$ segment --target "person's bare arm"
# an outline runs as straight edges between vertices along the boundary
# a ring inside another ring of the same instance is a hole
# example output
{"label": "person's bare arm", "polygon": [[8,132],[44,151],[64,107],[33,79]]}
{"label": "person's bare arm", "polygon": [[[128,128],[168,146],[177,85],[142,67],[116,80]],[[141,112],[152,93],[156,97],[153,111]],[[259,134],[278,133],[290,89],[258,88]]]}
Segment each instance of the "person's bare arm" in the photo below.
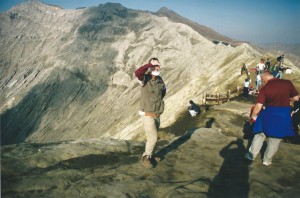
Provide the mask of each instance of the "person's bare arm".
{"label": "person's bare arm", "polygon": [[299,95],[298,95],[296,96],[295,96],[292,98],[290,99],[293,101],[299,101]]}
{"label": "person's bare arm", "polygon": [[252,119],[256,120],[257,116],[261,110],[263,106],[264,105],[260,103],[256,103],[256,104],[253,111],[251,116],[252,118]]}

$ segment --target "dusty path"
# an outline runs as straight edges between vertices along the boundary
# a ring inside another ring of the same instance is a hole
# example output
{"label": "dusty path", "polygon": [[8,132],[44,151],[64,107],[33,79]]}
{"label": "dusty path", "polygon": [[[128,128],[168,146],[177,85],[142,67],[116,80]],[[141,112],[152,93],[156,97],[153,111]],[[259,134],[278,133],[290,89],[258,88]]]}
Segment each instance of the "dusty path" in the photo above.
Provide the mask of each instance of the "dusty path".
{"label": "dusty path", "polygon": [[[234,101],[213,108],[195,119],[183,116],[181,121],[172,126],[180,131],[185,131],[189,127],[185,134],[166,140],[161,139],[158,143],[156,152],[164,158],[152,169],[146,169],[141,165],[140,158],[144,148],[144,142],[140,142],[105,139],[93,139],[85,141],[61,142],[50,144],[30,144],[26,143],[1,147],[1,196],[6,198],[25,197],[35,198],[44,197],[136,197],[164,198],[168,197],[172,198],[189,197],[195,198],[208,197],[260,197],[297,198],[300,193],[300,184],[298,179],[300,175],[300,168],[299,145],[282,143],[270,167],[263,166],[259,157],[251,165],[244,160],[244,155],[249,141],[243,138],[243,122],[247,117],[250,104]],[[188,125],[183,126],[184,119],[187,119]],[[207,128],[200,127],[208,123]],[[206,122],[213,118],[214,122]]]}

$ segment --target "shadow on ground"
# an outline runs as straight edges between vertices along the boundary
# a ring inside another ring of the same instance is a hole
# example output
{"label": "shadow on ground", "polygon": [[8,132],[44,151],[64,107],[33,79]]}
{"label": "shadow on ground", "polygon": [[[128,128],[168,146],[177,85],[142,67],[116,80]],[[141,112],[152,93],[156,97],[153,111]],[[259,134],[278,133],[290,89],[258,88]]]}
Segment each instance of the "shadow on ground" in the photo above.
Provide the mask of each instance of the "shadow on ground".
{"label": "shadow on ground", "polygon": [[244,154],[246,153],[246,149],[243,143],[243,139],[239,139],[231,142],[220,151],[220,156],[224,158],[224,159],[218,174],[216,175],[211,184],[208,191],[208,197],[239,197],[244,198],[248,197],[249,189],[248,178],[249,180],[249,167],[250,163],[243,158]]}
{"label": "shadow on ground", "polygon": [[[181,136],[187,133],[188,131],[197,129],[203,127],[207,128],[211,128],[213,121],[210,121],[210,124],[207,124],[208,121],[206,117],[206,112],[208,112],[211,106],[209,105],[203,105],[199,107],[201,108],[201,110],[200,114],[195,117],[191,117],[188,111],[187,110],[180,113],[176,121],[170,126],[163,128],[159,129],[159,131],[163,131],[162,132],[174,134],[176,136]],[[206,127],[209,126],[211,127]]]}

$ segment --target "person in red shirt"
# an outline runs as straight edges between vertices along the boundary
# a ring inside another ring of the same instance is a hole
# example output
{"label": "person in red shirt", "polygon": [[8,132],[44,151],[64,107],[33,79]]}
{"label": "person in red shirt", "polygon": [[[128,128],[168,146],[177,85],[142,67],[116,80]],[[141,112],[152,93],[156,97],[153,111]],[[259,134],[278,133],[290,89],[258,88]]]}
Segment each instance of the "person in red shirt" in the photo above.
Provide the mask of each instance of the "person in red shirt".
{"label": "person in red shirt", "polygon": [[[272,162],[272,158],[277,151],[280,143],[283,138],[293,136],[295,135],[293,131],[291,116],[291,112],[290,101],[299,101],[299,94],[295,88],[291,81],[274,78],[271,72],[264,70],[261,76],[262,80],[265,84],[260,91],[256,101],[256,104],[253,110],[252,115],[252,119],[255,120],[253,131],[255,135],[253,139],[252,143],[248,151],[244,157],[250,160],[254,160],[258,154],[263,144],[264,140],[268,137],[267,146],[263,159],[263,165],[269,166]],[[265,109],[262,108],[265,104]]]}

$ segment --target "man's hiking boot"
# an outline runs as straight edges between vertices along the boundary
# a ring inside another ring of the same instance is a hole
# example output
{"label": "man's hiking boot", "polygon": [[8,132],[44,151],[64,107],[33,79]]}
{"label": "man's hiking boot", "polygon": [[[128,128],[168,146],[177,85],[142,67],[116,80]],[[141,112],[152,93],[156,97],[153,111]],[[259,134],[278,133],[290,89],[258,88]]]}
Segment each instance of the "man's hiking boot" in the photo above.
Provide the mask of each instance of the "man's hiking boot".
{"label": "man's hiking boot", "polygon": [[143,156],[142,159],[142,163],[144,167],[149,168],[153,168],[153,165],[151,163],[149,158],[147,157],[149,156]]}

